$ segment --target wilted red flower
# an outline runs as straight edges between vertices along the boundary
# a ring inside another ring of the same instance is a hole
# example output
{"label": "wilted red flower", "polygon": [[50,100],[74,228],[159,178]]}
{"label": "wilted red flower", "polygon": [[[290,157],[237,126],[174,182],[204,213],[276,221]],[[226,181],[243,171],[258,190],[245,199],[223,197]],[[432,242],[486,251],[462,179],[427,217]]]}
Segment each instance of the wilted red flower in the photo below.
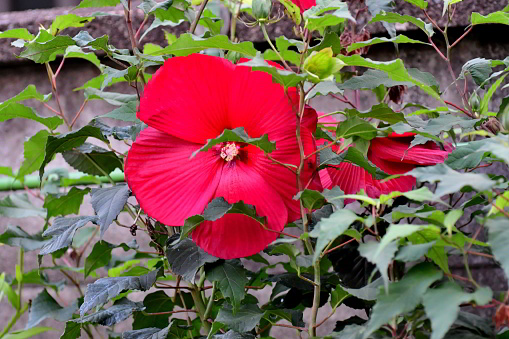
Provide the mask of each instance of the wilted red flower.
{"label": "wilted red flower", "polygon": [[301,14],[308,9],[314,6],[316,6],[316,0],[291,0],[292,2],[300,8]]}
{"label": "wilted red flower", "polygon": [[[137,117],[150,126],[141,132],[129,151],[125,168],[126,178],[142,209],[150,216],[167,225],[181,226],[188,217],[202,213],[210,201],[217,197],[222,197],[230,203],[241,201],[255,206],[258,215],[267,217],[266,227],[280,232],[286,223],[299,218],[299,202],[292,199],[297,192],[295,176],[287,169],[270,161],[259,148],[247,144],[228,142],[216,146],[205,152],[198,152],[194,158],[190,158],[192,154],[206,144],[208,139],[215,139],[226,129],[244,127],[247,134],[254,139],[268,133],[269,140],[276,142],[277,149],[270,156],[283,163],[298,165],[300,161],[299,150],[295,135],[296,118],[291,105],[281,86],[273,83],[270,74],[252,71],[249,67],[232,65],[228,60],[217,57],[195,54],[188,56],[168,59],[146,86]],[[227,259],[252,255],[264,249],[267,245],[278,237],[277,233],[266,231],[254,219],[238,214],[228,214],[213,222],[205,221],[192,232],[192,239],[203,249],[212,255]],[[307,155],[316,148],[312,134],[316,125],[316,111],[307,109],[303,128],[302,139]],[[316,166],[315,159],[308,159],[302,178],[306,184]],[[291,95],[297,103],[297,95],[294,88]]]}
{"label": "wilted red flower", "polygon": [[[388,174],[403,174],[418,166],[428,166],[444,162],[450,151],[449,146],[444,152],[435,143],[430,141],[424,144],[417,145],[409,149],[411,142],[416,134],[408,133],[401,134],[391,133],[388,137],[384,137],[372,139],[368,151],[367,157],[375,165]],[[382,194],[387,194],[393,191],[405,192],[411,190],[417,180],[409,175],[382,182],[373,178],[371,174],[361,167],[350,163],[344,162],[339,165],[327,168],[319,172],[321,182],[324,188],[340,187],[345,194],[357,194],[362,188],[369,197],[377,198]],[[338,123],[332,117],[321,118],[319,123]],[[339,152],[339,146],[332,146],[333,151]]]}

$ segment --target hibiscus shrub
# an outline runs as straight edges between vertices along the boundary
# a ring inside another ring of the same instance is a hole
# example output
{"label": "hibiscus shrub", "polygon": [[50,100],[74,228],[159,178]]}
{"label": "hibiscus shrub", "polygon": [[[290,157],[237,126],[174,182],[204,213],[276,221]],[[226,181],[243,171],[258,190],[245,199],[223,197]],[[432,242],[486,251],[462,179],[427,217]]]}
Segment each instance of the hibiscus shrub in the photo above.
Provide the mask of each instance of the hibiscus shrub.
{"label": "hibiscus shrub", "polygon": [[[66,323],[62,338],[221,338],[320,337],[335,338],[507,338],[509,319],[508,291],[496,291],[476,280],[468,258],[479,257],[509,276],[509,101],[505,97],[498,108],[492,102],[493,95],[503,89],[509,61],[478,58],[468,61],[457,75],[451,67],[451,51],[477,24],[508,23],[506,10],[484,16],[474,12],[467,32],[453,42],[428,14],[426,0],[405,0],[423,10],[425,20],[395,13],[391,1],[285,0],[220,1],[230,11],[233,29],[238,21],[264,34],[268,49],[257,51],[251,41],[238,42],[234,28],[228,36],[220,34],[223,24],[218,11],[219,1],[143,0],[136,9],[129,0],[83,0],[76,8],[118,6],[123,9],[131,50],[118,49],[108,42],[108,37],[87,32],[86,23],[105,12],[85,17],[72,13],[56,17],[50,28],[41,27],[36,35],[21,27],[0,33],[0,38],[12,38],[20,56],[45,66],[54,92],[43,96],[33,85],[0,104],[0,121],[23,117],[41,123],[42,129],[24,143],[24,161],[20,168],[0,167],[2,190],[26,189],[24,194],[12,192],[0,201],[0,215],[11,218],[38,217],[42,232],[11,226],[0,236],[0,243],[20,249],[15,275],[0,274],[0,297],[9,300],[13,319],[3,327],[0,338],[26,338],[51,329],[39,324],[48,317]],[[380,62],[364,57],[371,45],[384,42],[389,50],[403,43],[422,43],[434,48],[450,73],[451,89],[458,91],[456,103],[445,101],[432,73],[405,68],[402,59]],[[67,58],[82,58],[95,64],[102,73],[81,86],[86,98],[74,117],[63,111],[59,99],[60,72]],[[79,129],[74,124],[89,100],[102,99],[116,108]],[[189,21],[189,32],[176,36],[166,32],[168,46],[142,43],[145,35],[160,26],[175,26]],[[57,295],[65,286],[48,281],[45,270],[59,270],[83,297],[62,304]],[[272,43],[265,28],[285,15],[293,20],[296,39],[279,36]],[[369,25],[381,22],[391,37],[370,39],[369,32],[354,25],[364,17]],[[436,100],[437,108],[404,101],[408,87]],[[395,34],[396,23],[414,25],[423,32],[421,41]],[[329,114],[315,111],[312,98],[327,96],[338,104]],[[24,252],[39,250],[39,269],[24,271]],[[76,172],[45,169],[59,153]],[[342,305],[358,310],[355,315],[334,325],[333,316]],[[42,116],[20,102],[31,98],[42,102],[51,116]],[[104,233],[130,232],[131,243],[105,242]],[[25,283],[44,286],[34,300],[21,299]],[[445,1],[444,14],[450,24],[461,1]],[[142,27],[133,27],[131,17],[137,9],[146,13]],[[78,215],[86,194],[89,200],[95,215]],[[126,81],[132,93],[115,93],[110,85]],[[13,326],[26,311],[29,316],[24,330],[15,331]],[[121,334],[113,326],[131,317],[135,320]],[[133,240],[142,233],[149,236],[151,249]],[[65,34],[68,27],[84,27],[73,37]],[[441,51],[433,42],[444,39],[447,51]],[[465,266],[451,272],[449,262]],[[147,291],[140,296],[129,295],[131,291]],[[110,126],[117,119],[128,123]],[[38,198],[45,201],[42,207],[34,202]],[[111,255],[117,248],[124,256]]]}

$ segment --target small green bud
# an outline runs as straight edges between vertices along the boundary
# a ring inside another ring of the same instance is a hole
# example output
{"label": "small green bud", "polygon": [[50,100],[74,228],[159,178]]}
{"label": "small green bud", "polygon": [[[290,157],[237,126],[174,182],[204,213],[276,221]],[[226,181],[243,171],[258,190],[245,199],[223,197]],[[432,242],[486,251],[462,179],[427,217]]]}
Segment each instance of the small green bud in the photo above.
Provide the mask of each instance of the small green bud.
{"label": "small green bud", "polygon": [[241,54],[239,52],[233,51],[229,51],[226,56],[229,61],[236,64],[239,60],[241,58]]}
{"label": "small green bud", "polygon": [[324,80],[329,80],[333,79],[334,74],[338,72],[342,68],[346,65],[339,59],[333,56],[332,48],[328,47],[318,52],[314,51],[306,59],[303,66],[304,70],[308,73],[310,81],[317,83]]}
{"label": "small green bud", "polygon": [[480,100],[479,96],[475,90],[471,95],[469,99],[469,104],[474,112],[478,112],[480,105]]}
{"label": "small green bud", "polygon": [[253,0],[252,3],[252,13],[255,18],[255,19],[263,21],[268,19],[270,15],[272,8],[272,1],[270,0]]}

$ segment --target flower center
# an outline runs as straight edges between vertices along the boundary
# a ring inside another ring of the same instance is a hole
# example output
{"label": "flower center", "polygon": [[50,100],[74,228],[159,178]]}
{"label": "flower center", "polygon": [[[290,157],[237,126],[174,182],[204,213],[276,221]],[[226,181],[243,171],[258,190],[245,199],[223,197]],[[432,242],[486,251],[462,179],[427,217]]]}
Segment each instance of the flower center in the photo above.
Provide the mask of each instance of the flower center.
{"label": "flower center", "polygon": [[228,142],[226,145],[221,148],[221,152],[220,154],[221,158],[228,162],[232,161],[239,153],[240,146],[237,145],[233,142]]}

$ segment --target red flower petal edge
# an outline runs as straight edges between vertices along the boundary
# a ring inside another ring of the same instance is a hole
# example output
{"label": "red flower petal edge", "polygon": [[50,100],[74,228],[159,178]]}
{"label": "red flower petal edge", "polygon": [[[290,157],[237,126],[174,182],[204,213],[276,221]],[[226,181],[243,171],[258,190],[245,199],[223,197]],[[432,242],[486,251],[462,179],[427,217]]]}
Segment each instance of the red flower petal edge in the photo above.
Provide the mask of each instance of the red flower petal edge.
{"label": "red flower petal edge", "polygon": [[[265,227],[277,232],[267,231],[258,223],[243,215],[231,214],[213,222],[204,222],[193,231],[192,238],[203,249],[212,255],[226,259],[250,256],[262,250],[276,238],[287,222],[298,219],[299,202],[292,199],[297,192],[294,174],[282,166],[272,162],[256,146],[228,143],[217,145],[206,152],[199,152],[196,157],[190,158],[193,152],[199,149],[210,139],[216,138],[226,129],[241,127],[253,138],[268,134],[269,140],[274,141],[277,149],[270,156],[283,163],[298,165],[300,160],[295,133],[296,119],[291,104],[280,85],[273,83],[270,74],[254,71],[245,66],[236,66],[222,58],[198,54],[168,59],[147,85],[140,103],[138,117],[150,126],[141,132],[128,154],[125,170],[127,181],[143,210],[150,216],[166,225],[182,226],[186,218],[196,214],[201,214],[211,200],[217,197],[223,197],[230,203],[242,201],[255,207],[258,215],[267,218]],[[312,133],[316,124],[316,112],[307,107],[302,130],[302,138],[306,153],[310,153],[316,148]],[[304,185],[309,181],[316,166],[316,158],[307,159],[301,178]],[[291,94],[293,105],[298,98]]]}

